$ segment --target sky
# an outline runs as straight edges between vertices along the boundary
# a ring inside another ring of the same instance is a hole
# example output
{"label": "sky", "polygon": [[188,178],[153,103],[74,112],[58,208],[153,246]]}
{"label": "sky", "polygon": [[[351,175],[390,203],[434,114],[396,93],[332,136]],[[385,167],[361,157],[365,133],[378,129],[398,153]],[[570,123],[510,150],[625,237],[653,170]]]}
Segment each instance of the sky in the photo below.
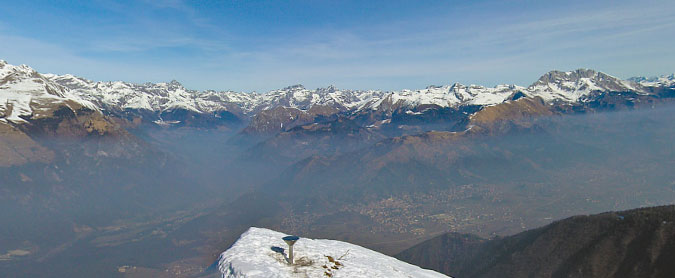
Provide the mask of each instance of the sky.
{"label": "sky", "polygon": [[623,78],[634,76],[658,76],[675,72],[675,5],[670,1],[416,1],[379,0],[359,1],[316,0],[282,1],[191,1],[171,0],[111,1],[103,0],[81,1],[26,1],[5,1],[0,10],[0,58],[12,64],[26,64],[43,73],[72,74],[97,81],[121,80],[138,83],[178,80],[187,88],[262,92],[297,84],[310,88],[333,86],[346,89],[373,89],[388,90],[415,89],[458,82],[491,86],[502,84],[528,85],[550,70],[568,70],[590,68]]}

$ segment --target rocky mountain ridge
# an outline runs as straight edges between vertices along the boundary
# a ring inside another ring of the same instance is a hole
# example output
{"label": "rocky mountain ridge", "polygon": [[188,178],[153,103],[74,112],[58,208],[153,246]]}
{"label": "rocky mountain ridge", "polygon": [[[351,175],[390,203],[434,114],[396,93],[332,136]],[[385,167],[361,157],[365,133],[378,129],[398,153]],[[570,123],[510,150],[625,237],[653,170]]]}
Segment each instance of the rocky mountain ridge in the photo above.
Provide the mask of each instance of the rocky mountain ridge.
{"label": "rocky mountain ridge", "polygon": [[670,277],[675,270],[671,262],[675,259],[675,206],[667,206],[643,208],[618,212],[610,212],[588,216],[576,216],[555,222],[546,226],[507,237],[488,240],[474,236],[454,233],[448,233],[429,240],[400,253],[396,257],[405,261],[440,271],[456,277]]}
{"label": "rocky mountain ridge", "polygon": [[[440,86],[430,86],[424,89],[395,91],[363,90],[341,90],[332,86],[311,90],[299,85],[292,86],[264,93],[248,93],[228,91],[198,91],[186,89],[179,82],[135,84],[121,81],[107,82],[97,82],[71,75],[40,74],[28,66],[13,66],[1,61],[3,89],[15,92],[27,92],[44,85],[51,93],[46,94],[68,99],[119,117],[132,121],[137,118],[160,125],[174,125],[178,124],[207,126],[212,125],[232,125],[236,123],[256,122],[255,118],[260,112],[272,110],[280,107],[297,111],[284,116],[282,120],[275,120],[279,128],[252,126],[254,130],[283,130],[292,126],[281,127],[281,123],[290,122],[301,114],[313,119],[315,114],[309,110],[323,107],[327,115],[338,113],[349,115],[380,113],[386,118],[376,117],[366,124],[374,124],[387,118],[396,110],[413,116],[418,115],[431,107],[457,109],[464,106],[491,106],[519,97],[541,97],[546,103],[563,103],[572,104],[591,100],[590,96],[595,92],[633,92],[639,94],[649,94],[656,88],[670,88],[675,86],[675,75],[649,79],[643,78],[624,80],[596,71],[585,69],[565,72],[551,71],[528,87],[513,85],[499,85],[491,88],[477,85],[456,84]],[[24,97],[4,94],[6,99],[0,99],[0,112],[7,114],[10,105],[25,116],[32,112]],[[18,114],[12,113],[1,118],[19,121]],[[5,80],[10,76],[14,79],[20,79],[22,86]],[[33,93],[34,102],[38,99]]]}
{"label": "rocky mountain ridge", "polygon": [[67,88],[54,83],[45,76],[40,74],[31,68],[25,65],[17,66],[10,65],[3,61],[0,61],[0,101],[0,122],[26,123],[28,118],[32,118],[37,119],[51,116],[56,108],[63,105],[76,109],[83,107],[94,110],[97,109],[96,105],[82,98]]}
{"label": "rocky mountain ridge", "polygon": [[[77,141],[88,142],[98,146],[81,153],[91,158],[100,157],[132,157],[143,149],[143,143],[117,124],[114,118],[104,115],[96,104],[80,96],[73,91],[51,80],[27,66],[12,66],[0,60],[0,128],[4,137],[0,140],[0,149],[4,155],[0,158],[0,166],[21,165],[30,162],[40,162],[44,163],[52,161],[55,153],[65,153],[66,149],[56,143],[65,140]],[[109,137],[115,139],[113,143],[102,143]]]}

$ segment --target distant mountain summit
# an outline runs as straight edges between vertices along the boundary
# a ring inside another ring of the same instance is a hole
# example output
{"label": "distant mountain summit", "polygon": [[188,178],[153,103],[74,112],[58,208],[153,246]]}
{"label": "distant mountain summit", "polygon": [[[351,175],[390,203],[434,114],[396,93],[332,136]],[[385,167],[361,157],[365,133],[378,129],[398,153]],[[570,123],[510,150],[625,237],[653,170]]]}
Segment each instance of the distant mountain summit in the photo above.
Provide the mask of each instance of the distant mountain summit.
{"label": "distant mountain summit", "polygon": [[661,86],[662,87],[671,87],[675,86],[675,73],[669,75],[657,77],[632,77],[627,79],[627,80],[645,85],[646,86],[657,87]]}
{"label": "distant mountain summit", "polygon": [[255,277],[259,278],[310,277],[337,277],[370,278],[374,277],[403,278],[411,277],[428,278],[436,278],[449,277],[430,270],[426,270],[374,251],[355,245],[344,242],[333,240],[300,238],[294,246],[294,265],[290,265],[287,261],[288,252],[286,243],[281,239],[287,235],[266,229],[252,227],[247,231],[226,251],[220,255],[218,266],[223,278]]}
{"label": "distant mountain summit", "polygon": [[576,102],[581,98],[588,95],[592,92],[629,92],[627,91],[642,93],[646,92],[641,84],[620,79],[603,73],[588,69],[578,69],[570,72],[553,71],[549,72],[541,77],[527,89],[532,96],[539,96],[549,101],[556,100],[570,102]]}
{"label": "distant mountain summit", "polygon": [[0,122],[26,123],[28,118],[41,118],[49,116],[59,107],[63,105],[75,109],[84,108],[96,110],[96,106],[92,103],[80,97],[67,88],[56,83],[25,65],[16,66],[8,64],[4,61],[0,60]]}

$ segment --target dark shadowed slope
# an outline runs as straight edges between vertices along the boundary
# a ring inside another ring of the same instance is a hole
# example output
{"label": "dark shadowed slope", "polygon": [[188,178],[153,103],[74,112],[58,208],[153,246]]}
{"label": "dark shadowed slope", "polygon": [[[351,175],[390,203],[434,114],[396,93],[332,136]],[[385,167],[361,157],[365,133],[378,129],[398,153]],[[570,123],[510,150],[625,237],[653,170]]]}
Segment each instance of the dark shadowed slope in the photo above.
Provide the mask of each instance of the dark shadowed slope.
{"label": "dark shadowed slope", "polygon": [[509,237],[486,240],[473,236],[450,233],[442,235],[422,243],[398,254],[398,258],[423,267],[437,270],[455,277],[659,277],[675,277],[675,205],[636,209],[620,212],[611,212],[588,216],[574,216],[537,229],[531,230]]}

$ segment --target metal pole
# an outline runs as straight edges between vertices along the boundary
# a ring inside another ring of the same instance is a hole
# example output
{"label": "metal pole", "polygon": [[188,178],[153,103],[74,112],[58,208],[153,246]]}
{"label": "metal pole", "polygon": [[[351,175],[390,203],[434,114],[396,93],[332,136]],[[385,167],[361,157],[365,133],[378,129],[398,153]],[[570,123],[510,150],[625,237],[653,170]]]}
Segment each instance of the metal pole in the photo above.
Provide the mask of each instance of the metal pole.
{"label": "metal pole", "polygon": [[289,248],[289,261],[292,266],[294,263],[293,246],[294,245],[290,245]]}
{"label": "metal pole", "polygon": [[295,242],[300,238],[296,236],[287,236],[282,238],[288,245],[289,247],[289,264],[293,265],[294,263],[293,244],[294,246]]}

